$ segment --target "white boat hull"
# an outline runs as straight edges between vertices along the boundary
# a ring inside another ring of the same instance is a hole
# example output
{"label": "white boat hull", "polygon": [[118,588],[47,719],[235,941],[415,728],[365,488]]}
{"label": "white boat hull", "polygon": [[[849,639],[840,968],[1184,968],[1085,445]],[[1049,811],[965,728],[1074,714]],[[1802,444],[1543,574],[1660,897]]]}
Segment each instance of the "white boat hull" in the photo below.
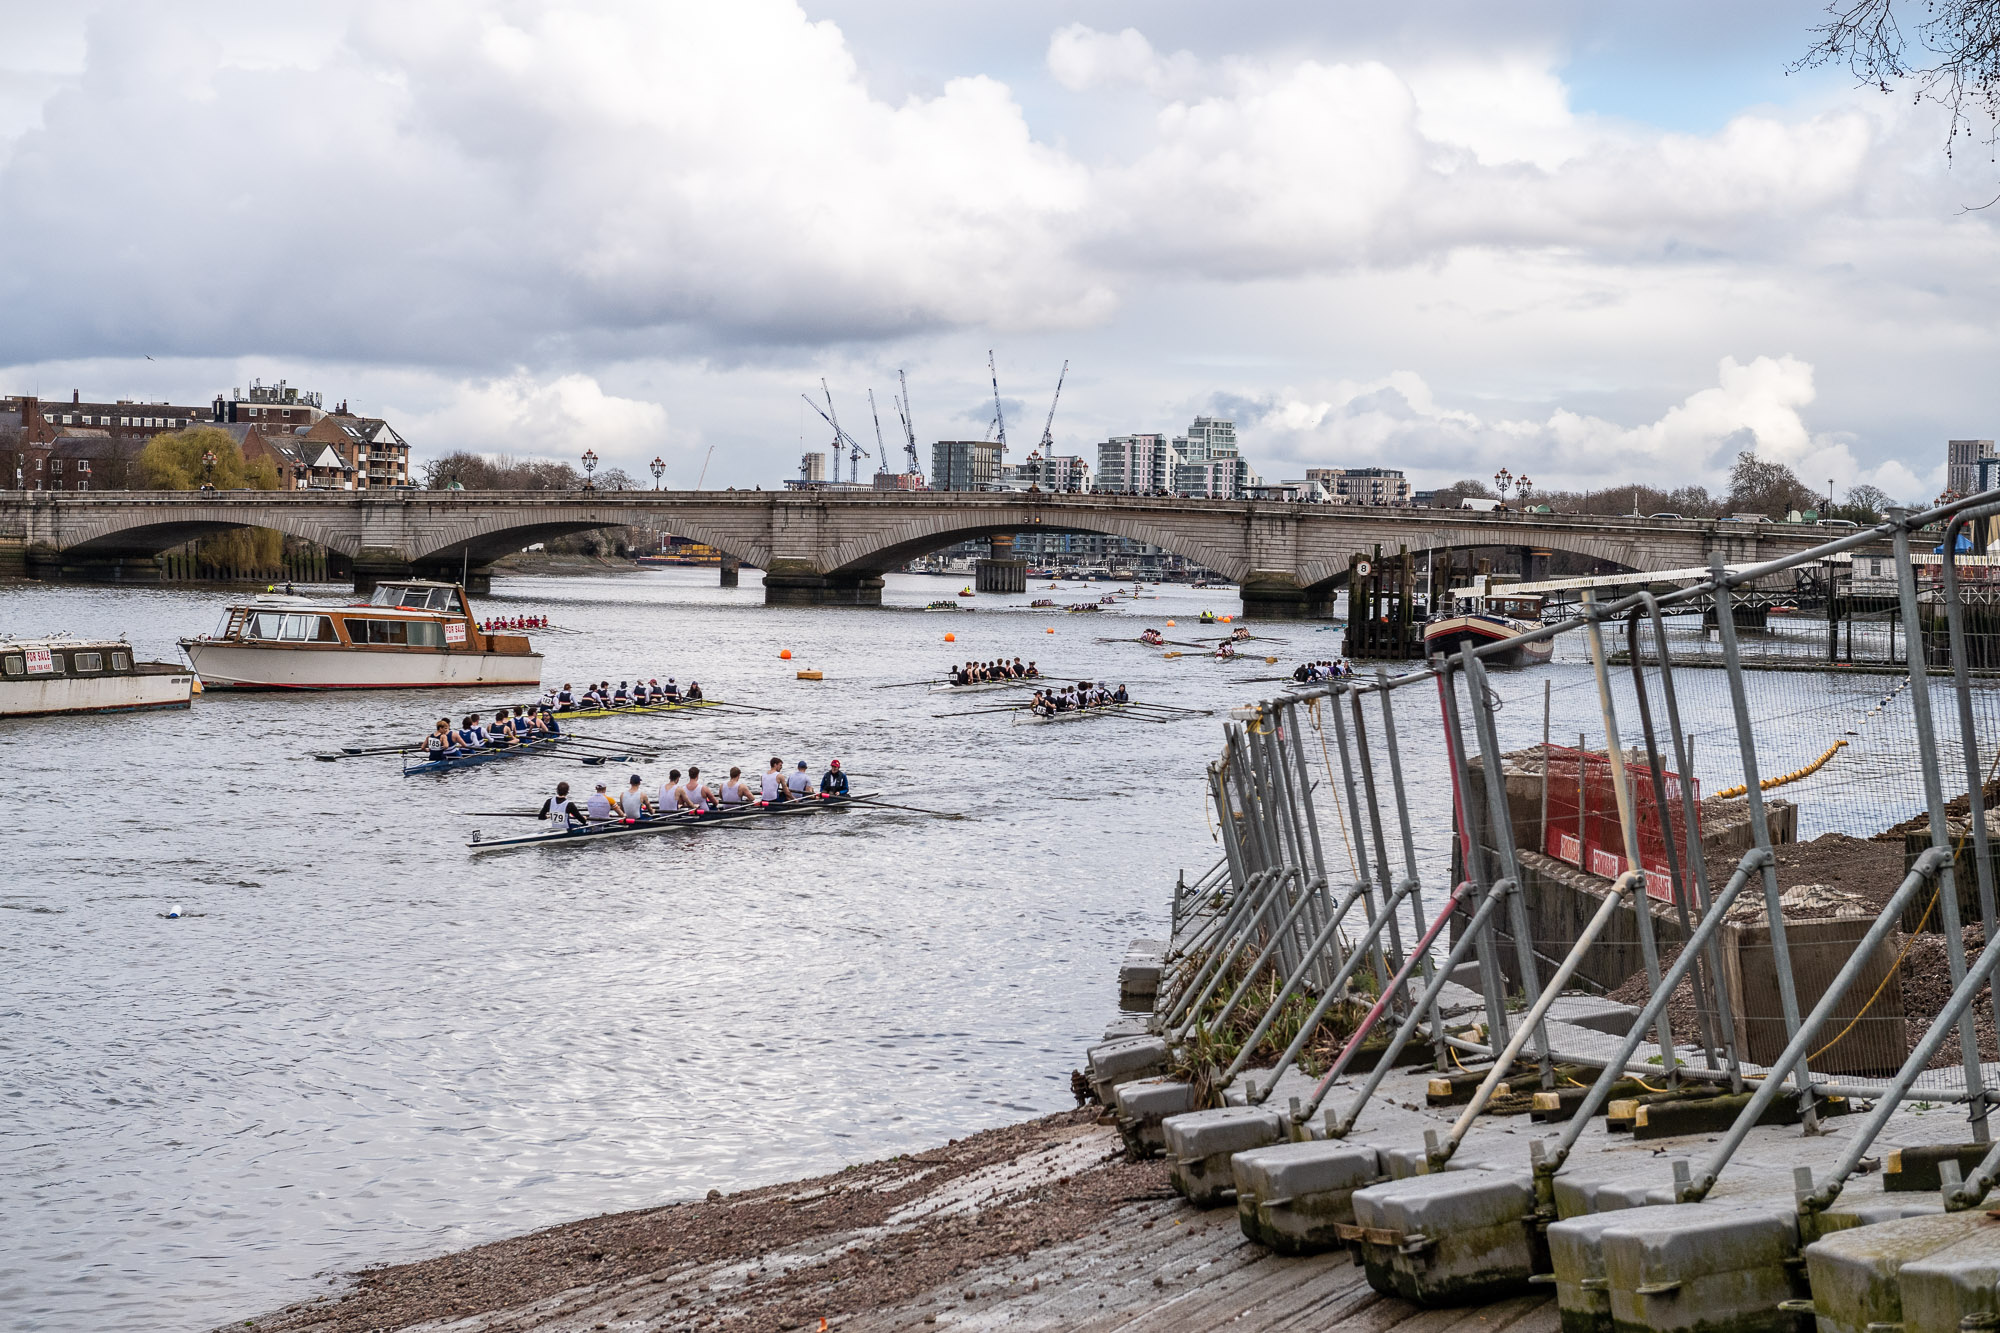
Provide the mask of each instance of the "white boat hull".
{"label": "white boat hull", "polygon": [[189,640],[182,643],[206,689],[283,690],[379,689],[514,686],[540,687],[543,658],[540,654],[497,654],[469,651],[411,651],[391,649],[274,645]]}
{"label": "white boat hull", "polygon": [[189,708],[195,675],[183,669],[141,674],[94,677],[62,676],[0,682],[0,717],[101,713]]}

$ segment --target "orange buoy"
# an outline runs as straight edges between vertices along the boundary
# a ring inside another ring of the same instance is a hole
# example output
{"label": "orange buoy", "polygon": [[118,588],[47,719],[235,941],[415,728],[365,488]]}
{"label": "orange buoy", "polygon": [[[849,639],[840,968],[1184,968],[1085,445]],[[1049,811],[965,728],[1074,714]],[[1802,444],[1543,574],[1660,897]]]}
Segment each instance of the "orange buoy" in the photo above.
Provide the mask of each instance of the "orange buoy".
{"label": "orange buoy", "polygon": [[1045,633],[1053,635],[1054,631],[1052,627],[1048,627],[1050,628],[1045,629]]}
{"label": "orange buoy", "polygon": [[1223,623],[1230,623],[1234,617],[1225,614],[1221,619]]}
{"label": "orange buoy", "polygon": [[788,648],[780,652],[779,656],[781,660],[790,660],[792,657],[792,653]]}
{"label": "orange buoy", "polygon": [[952,633],[946,633],[944,637],[944,642],[956,642],[956,636]]}
{"label": "orange buoy", "polygon": [[1167,620],[1166,625],[1170,628],[1175,627],[1176,622],[1172,620]]}

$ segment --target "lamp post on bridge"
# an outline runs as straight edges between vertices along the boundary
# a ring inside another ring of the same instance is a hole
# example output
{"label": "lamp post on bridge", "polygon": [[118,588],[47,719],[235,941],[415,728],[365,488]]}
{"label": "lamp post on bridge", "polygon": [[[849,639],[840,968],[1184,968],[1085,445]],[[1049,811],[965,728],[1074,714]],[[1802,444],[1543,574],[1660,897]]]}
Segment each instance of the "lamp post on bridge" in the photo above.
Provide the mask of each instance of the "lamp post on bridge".
{"label": "lamp post on bridge", "polygon": [[212,481],[213,470],[218,458],[213,450],[204,451],[202,460],[204,471],[204,490],[212,491],[214,489]]}
{"label": "lamp post on bridge", "polygon": [[1505,512],[1508,493],[1514,484],[1513,474],[1504,467],[1495,473],[1493,479],[1500,496],[1500,509]]}
{"label": "lamp post on bridge", "polygon": [[581,459],[586,476],[583,490],[594,490],[593,472],[598,462],[598,457],[593,450],[586,450]]}
{"label": "lamp post on bridge", "polygon": [[660,484],[666,465],[661,457],[657,456],[649,464],[649,469],[655,481],[655,490],[660,489]]}

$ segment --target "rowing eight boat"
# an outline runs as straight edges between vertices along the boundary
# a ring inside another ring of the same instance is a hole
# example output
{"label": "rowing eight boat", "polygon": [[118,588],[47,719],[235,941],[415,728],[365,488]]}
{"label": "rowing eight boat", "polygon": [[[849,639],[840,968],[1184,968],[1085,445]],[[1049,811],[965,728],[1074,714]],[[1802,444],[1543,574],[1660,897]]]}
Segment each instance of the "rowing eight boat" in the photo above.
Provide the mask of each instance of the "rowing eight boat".
{"label": "rowing eight boat", "polygon": [[824,795],[809,800],[795,799],[773,804],[756,802],[737,807],[716,807],[702,812],[684,811],[669,815],[607,821],[556,831],[493,839],[482,839],[476,830],[467,846],[473,854],[529,846],[585,843],[678,829],[695,831],[721,824],[789,814],[802,814],[869,799],[868,795]]}
{"label": "rowing eight boat", "polygon": [[515,758],[549,750],[559,744],[561,737],[543,737],[503,747],[484,749],[456,754],[447,754],[439,758],[411,763],[405,751],[403,776],[439,773],[505,759]]}
{"label": "rowing eight boat", "polygon": [[1089,706],[1046,714],[1035,712],[1031,709],[1025,708],[1016,711],[1013,719],[1015,723],[1040,724],[1073,721],[1106,714],[1123,712],[1129,704],[1110,703]]}
{"label": "rowing eight boat", "polygon": [[705,698],[697,701],[659,704],[629,705],[619,707],[584,709],[556,709],[554,715],[561,721],[597,719],[652,714],[662,714],[679,711],[712,707],[724,704],[723,700]]}
{"label": "rowing eight boat", "polygon": [[957,684],[942,682],[933,685],[930,692],[958,695],[1002,689],[1023,687],[1040,684],[1040,677],[1023,677],[1000,680],[975,682],[966,684]]}

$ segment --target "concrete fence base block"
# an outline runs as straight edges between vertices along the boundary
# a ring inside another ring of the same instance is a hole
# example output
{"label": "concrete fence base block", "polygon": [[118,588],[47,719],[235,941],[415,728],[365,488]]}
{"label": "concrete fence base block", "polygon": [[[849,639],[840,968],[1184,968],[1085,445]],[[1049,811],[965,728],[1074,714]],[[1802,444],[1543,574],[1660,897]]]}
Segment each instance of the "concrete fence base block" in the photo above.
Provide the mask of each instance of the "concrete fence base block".
{"label": "concrete fence base block", "polygon": [[1955,1242],[1927,1255],[1904,1262],[1899,1270],[1904,1329],[1909,1333],[1953,1333],[1963,1327],[1995,1326],[1991,1321],[2000,1315],[2000,1223],[1981,1211],[1953,1216],[1976,1218]]}
{"label": "concrete fence base block", "polygon": [[[1383,1149],[1384,1172],[1392,1180],[1403,1180],[1431,1173],[1426,1147],[1403,1147]],[[1455,1156],[1442,1168],[1448,1172],[1486,1169],[1486,1163]]]}
{"label": "concrete fence base block", "polygon": [[1649,1208],[1613,1215],[1601,1235],[1613,1330],[1627,1333],[1793,1333],[1797,1318],[1779,1306],[1803,1294],[1796,1216],[1789,1200],[1766,1208],[1686,1205],[1671,1209]]}
{"label": "concrete fence base block", "polygon": [[1662,1211],[1660,1206],[1568,1217],[1549,1226],[1547,1240],[1562,1333],[1612,1333],[1612,1317],[1602,1242],[1604,1230],[1613,1226],[1644,1224],[1647,1216]]}
{"label": "concrete fence base block", "polygon": [[1108,1024],[1104,1032],[1103,1041],[1111,1042],[1150,1035],[1149,1026],[1150,1015],[1134,1013],[1124,1015]]}
{"label": "concrete fence base block", "polygon": [[1341,1231],[1342,1238],[1359,1242],[1370,1285],[1380,1292],[1426,1306],[1458,1306],[1492,1300],[1526,1290],[1534,1274],[1547,1271],[1546,1248],[1533,1219],[1534,1199],[1531,1177],[1526,1171],[1457,1171],[1393,1181],[1354,1192],[1355,1225]]}
{"label": "concrete fence base block", "polygon": [[1165,1144],[1163,1122],[1166,1118],[1190,1112],[1193,1108],[1193,1087],[1187,1083],[1167,1078],[1148,1078],[1120,1084],[1114,1093],[1119,1129],[1130,1155],[1136,1159],[1151,1157],[1163,1151]]}
{"label": "concrete fence base block", "polygon": [[1623,1037],[1628,1034],[1639,1013],[1638,1008],[1599,997],[1587,995],[1562,995],[1552,1003],[1547,1018],[1608,1035]]}
{"label": "concrete fence base block", "polygon": [[1285,1139],[1284,1117],[1274,1111],[1245,1107],[1224,1107],[1167,1117],[1161,1124],[1172,1186],[1197,1207],[1219,1206],[1234,1192],[1235,1182],[1231,1160],[1237,1153],[1268,1146]]}
{"label": "concrete fence base block", "polygon": [[1236,1154],[1232,1164],[1241,1226],[1246,1236],[1281,1254],[1296,1256],[1323,1252],[1343,1244],[1337,1227],[1354,1221],[1353,1192],[1382,1180],[1381,1154],[1371,1144],[1324,1140],[1289,1143]]}
{"label": "concrete fence base block", "polygon": [[1107,1106],[1112,1105],[1112,1092],[1119,1084],[1164,1073],[1171,1056],[1165,1039],[1153,1035],[1107,1042],[1091,1048],[1087,1054],[1090,1080],[1101,1102]]}
{"label": "concrete fence base block", "polygon": [[1901,1276],[1904,1266],[1952,1246],[1975,1230],[1994,1226],[1982,1213],[1937,1214],[1886,1221],[1835,1232],[1809,1245],[1803,1253],[1820,1333],[1864,1333],[1878,1326],[1899,1326],[1905,1323]]}

